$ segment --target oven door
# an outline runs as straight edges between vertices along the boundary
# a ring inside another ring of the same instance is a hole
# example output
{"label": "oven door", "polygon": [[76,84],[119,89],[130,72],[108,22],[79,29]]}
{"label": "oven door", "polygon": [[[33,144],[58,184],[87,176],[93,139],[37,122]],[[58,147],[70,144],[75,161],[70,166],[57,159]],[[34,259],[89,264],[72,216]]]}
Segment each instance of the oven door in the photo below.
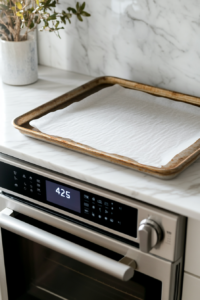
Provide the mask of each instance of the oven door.
{"label": "oven door", "polygon": [[[59,226],[59,218],[56,218],[58,226],[51,226],[51,218],[53,218],[52,223],[55,223],[55,218],[48,214],[32,208],[28,210],[28,205],[26,215],[7,208],[0,213],[0,224],[1,228],[0,235],[0,278],[2,297],[3,300],[20,300],[24,299],[37,300],[80,300],[84,299],[91,300],[130,300],[164,300],[179,299],[179,293],[175,294],[176,292],[174,282],[176,265],[147,254],[141,253],[138,249],[91,231],[87,229],[87,233],[88,239],[85,239],[86,235],[86,230],[80,226],[71,224],[69,222],[60,220],[63,226]],[[30,217],[31,209],[37,218]],[[44,223],[40,219],[49,220]]]}

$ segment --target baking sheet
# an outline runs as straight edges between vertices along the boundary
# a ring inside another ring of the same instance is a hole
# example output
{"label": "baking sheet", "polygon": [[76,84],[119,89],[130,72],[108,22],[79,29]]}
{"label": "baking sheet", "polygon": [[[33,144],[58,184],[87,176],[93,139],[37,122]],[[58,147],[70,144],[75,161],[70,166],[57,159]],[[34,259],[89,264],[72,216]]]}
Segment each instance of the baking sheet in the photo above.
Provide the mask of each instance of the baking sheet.
{"label": "baking sheet", "polygon": [[173,157],[197,141],[200,137],[200,108],[186,103],[173,101],[169,99],[158,97],[139,91],[124,88],[118,84],[101,90],[77,103],[74,103],[64,109],[49,113],[38,119],[30,121],[30,125],[48,135],[62,137],[104,152],[129,158],[141,164],[160,168],[170,162]]}

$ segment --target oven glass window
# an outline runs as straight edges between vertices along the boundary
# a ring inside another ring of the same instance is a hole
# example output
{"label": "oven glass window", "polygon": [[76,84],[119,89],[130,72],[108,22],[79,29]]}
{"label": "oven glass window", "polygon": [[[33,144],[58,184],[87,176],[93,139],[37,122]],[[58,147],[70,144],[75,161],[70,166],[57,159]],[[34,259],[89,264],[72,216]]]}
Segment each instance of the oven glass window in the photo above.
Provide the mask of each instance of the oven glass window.
{"label": "oven glass window", "polygon": [[[162,284],[160,281],[135,271],[134,278],[127,282],[123,282],[113,277],[84,264],[77,261],[10,232],[6,230],[2,229],[2,235],[7,283],[9,300],[80,300],[86,299],[91,300],[161,300]],[[66,239],[116,260],[120,260],[121,256],[111,251],[52,227],[32,219],[19,214],[16,218]]]}

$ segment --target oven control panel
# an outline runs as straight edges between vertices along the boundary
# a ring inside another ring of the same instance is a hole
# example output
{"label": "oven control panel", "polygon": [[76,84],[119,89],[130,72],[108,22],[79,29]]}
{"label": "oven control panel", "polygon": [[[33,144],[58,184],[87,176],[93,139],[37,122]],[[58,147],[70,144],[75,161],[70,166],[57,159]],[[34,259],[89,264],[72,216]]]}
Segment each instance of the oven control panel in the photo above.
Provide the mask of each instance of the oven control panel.
{"label": "oven control panel", "polygon": [[[122,195],[113,192],[44,168],[0,153],[0,190],[8,194],[22,199],[21,202],[26,201],[26,205],[31,204],[38,205],[37,209],[43,209],[48,210],[50,219],[50,214],[58,214],[62,217],[69,218],[66,222],[74,223],[81,222],[79,225],[85,227],[89,226],[91,230],[96,230],[113,238],[129,244],[134,247],[140,248],[142,252],[153,254],[164,258],[171,261],[176,261],[182,254],[185,235],[185,228],[186,218],[180,215]],[[24,213],[22,203],[18,202],[14,199],[7,197],[5,205],[19,212]]]}
{"label": "oven control panel", "polygon": [[137,209],[120,203],[83,190],[48,178],[8,164],[0,161],[0,187],[32,200],[36,201],[37,204],[44,206],[50,209],[56,209],[60,212],[66,212],[114,230],[135,238],[137,237],[137,229],[138,211]]}

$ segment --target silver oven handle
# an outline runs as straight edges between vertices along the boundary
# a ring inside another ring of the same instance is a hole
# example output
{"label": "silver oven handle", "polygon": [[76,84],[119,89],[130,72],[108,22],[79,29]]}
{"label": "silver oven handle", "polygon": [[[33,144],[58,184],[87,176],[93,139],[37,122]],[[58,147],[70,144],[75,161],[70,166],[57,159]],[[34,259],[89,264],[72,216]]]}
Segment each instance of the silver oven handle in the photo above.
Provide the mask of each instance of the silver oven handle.
{"label": "silver oven handle", "polygon": [[40,244],[58,252],[65,255],[78,261],[86,264],[97,269],[115,277],[123,281],[128,281],[133,277],[134,273],[134,267],[136,267],[136,263],[132,260],[127,257],[122,258],[121,262],[118,262],[111,259],[100,254],[94,252],[83,247],[61,238],[54,235],[38,228],[16,219],[10,215],[14,212],[6,207],[0,214],[0,227]]}

